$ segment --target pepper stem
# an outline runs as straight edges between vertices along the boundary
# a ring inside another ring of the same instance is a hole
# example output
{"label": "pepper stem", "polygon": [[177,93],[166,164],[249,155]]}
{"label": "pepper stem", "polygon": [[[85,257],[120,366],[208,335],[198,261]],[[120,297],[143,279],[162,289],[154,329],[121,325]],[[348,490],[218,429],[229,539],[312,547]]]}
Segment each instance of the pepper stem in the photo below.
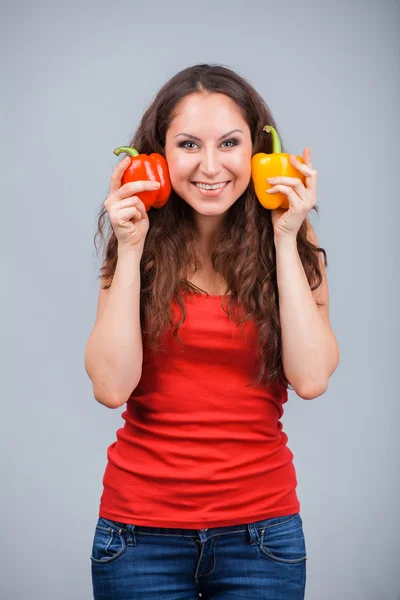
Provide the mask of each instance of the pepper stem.
{"label": "pepper stem", "polygon": [[271,133],[272,139],[272,153],[281,153],[281,142],[278,134],[275,128],[269,125],[267,125],[263,127],[263,131],[265,131]]}
{"label": "pepper stem", "polygon": [[122,146],[117,148],[113,151],[118,157],[120,153],[123,152],[127,153],[129,156],[134,157],[139,155],[139,152],[134,148],[126,146]]}

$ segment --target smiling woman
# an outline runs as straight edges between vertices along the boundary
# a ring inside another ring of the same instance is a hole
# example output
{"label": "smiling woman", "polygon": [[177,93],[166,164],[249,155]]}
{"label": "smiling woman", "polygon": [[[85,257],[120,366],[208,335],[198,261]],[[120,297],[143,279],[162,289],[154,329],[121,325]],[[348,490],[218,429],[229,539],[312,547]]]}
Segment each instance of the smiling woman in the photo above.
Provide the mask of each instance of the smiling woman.
{"label": "smiling woman", "polygon": [[[259,338],[259,369],[254,384],[263,381],[265,385],[279,380],[284,386],[290,386],[282,365],[279,305],[276,271],[276,253],[271,211],[264,209],[257,200],[251,178],[251,157],[258,152],[272,153],[272,139],[262,130],[267,123],[279,131],[270,110],[264,100],[246,80],[231,70],[221,66],[195,65],[178,73],[163,86],[144,115],[136,133],[129,144],[144,153],[158,152],[167,159],[172,186],[171,197],[163,208],[149,211],[148,216],[150,224],[140,265],[141,273],[140,307],[143,338],[154,351],[161,348],[159,342],[164,332],[172,325],[180,342],[179,330],[186,318],[182,292],[229,294],[228,314],[240,324],[250,318],[258,324]],[[298,252],[310,286],[314,290],[323,283],[319,252],[326,258],[325,250],[314,245],[308,238],[306,219],[297,234]],[[102,270],[104,289],[110,288],[117,262],[117,242],[112,231],[106,245]],[[177,321],[171,322],[169,313],[172,300],[181,306],[182,315]],[[107,213],[103,206],[100,214],[98,235],[103,235],[103,223]],[[245,313],[237,320],[234,314],[237,302]],[[226,184],[216,189],[211,189],[217,184]],[[318,211],[316,204],[312,210]]]}
{"label": "smiling woman", "polygon": [[[92,373],[97,373],[97,389],[111,389],[103,404],[115,408],[127,402],[124,427],[117,432],[117,441],[110,445],[91,558],[95,598],[135,597],[172,597],[178,588],[193,598],[200,592],[208,598],[228,589],[239,595],[244,588],[248,597],[304,598],[306,552],[293,458],[280,422],[290,385],[282,361],[297,387],[305,372],[311,383],[322,381],[333,363],[326,311],[321,319],[312,292],[323,284],[321,299],[328,303],[326,279],[320,254],[327,258],[308,228],[306,218],[293,238],[277,241],[271,215],[257,200],[251,176],[251,160],[255,153],[271,153],[271,138],[262,130],[266,123],[278,130],[267,104],[245,79],[223,66],[202,64],[184,69],[163,85],[142,119],[129,145],[144,154],[159,153],[166,158],[173,191],[164,206],[148,209],[114,177],[112,194],[105,203],[122,212],[111,223],[125,224],[144,241],[138,250],[120,242],[112,228],[106,242],[97,317],[89,352]],[[292,205],[305,207],[310,198],[296,180],[293,185],[304,198],[303,206],[286,178]],[[219,537],[220,544],[210,579],[209,561]],[[108,210],[102,206],[97,233],[101,235]],[[311,387],[299,386],[304,398],[311,397]],[[313,351],[304,353],[304,338]]]}
{"label": "smiling woman", "polygon": [[[166,134],[165,152],[170,171],[172,184],[175,192],[193,208],[193,214],[198,232],[197,244],[205,254],[216,230],[221,229],[226,213],[248,187],[251,175],[252,142],[250,129],[236,103],[225,94],[197,92],[183,98],[174,111],[174,117]],[[218,198],[218,202],[204,204],[203,198]]]}

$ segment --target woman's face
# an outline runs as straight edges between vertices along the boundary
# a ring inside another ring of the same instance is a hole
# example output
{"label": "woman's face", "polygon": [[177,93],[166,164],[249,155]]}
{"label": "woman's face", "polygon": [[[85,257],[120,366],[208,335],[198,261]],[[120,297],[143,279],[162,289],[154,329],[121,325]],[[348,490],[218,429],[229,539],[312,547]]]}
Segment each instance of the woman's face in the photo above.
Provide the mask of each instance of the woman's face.
{"label": "woman's face", "polygon": [[[165,153],[173,190],[200,215],[217,217],[223,215],[245,191],[251,179],[251,168],[252,146],[250,130],[233,100],[221,93],[208,93],[198,92],[185,97],[177,106],[176,115],[166,133]],[[219,184],[228,182],[224,187],[216,191],[202,191],[195,183],[212,184]]]}

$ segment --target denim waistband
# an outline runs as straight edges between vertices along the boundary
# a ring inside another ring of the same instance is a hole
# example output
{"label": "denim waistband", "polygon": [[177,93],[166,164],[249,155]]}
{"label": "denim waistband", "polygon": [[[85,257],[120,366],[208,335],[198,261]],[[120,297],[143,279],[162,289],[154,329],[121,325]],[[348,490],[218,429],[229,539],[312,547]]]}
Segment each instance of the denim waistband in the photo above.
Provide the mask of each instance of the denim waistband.
{"label": "denim waistband", "polygon": [[250,525],[258,530],[264,529],[289,521],[298,516],[300,519],[300,513],[294,513],[294,514],[269,518],[264,520],[228,526],[216,527],[200,529],[194,529],[162,527],[157,527],[129,524],[108,519],[101,517],[103,522],[116,531],[122,531],[157,535],[188,536],[194,537],[199,535],[199,532],[208,532],[207,537],[214,535],[246,531]]}

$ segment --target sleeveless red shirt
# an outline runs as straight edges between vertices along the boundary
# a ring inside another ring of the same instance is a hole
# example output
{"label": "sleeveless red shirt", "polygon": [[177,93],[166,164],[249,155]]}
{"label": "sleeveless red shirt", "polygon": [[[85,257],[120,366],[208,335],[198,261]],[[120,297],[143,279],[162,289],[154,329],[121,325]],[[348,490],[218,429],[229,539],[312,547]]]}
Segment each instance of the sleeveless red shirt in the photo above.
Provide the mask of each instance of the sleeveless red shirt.
{"label": "sleeveless red shirt", "polygon": [[221,307],[222,297],[203,294],[184,294],[186,318],[178,333],[186,348],[174,339],[172,329],[163,334],[162,344],[166,351],[155,354],[144,345],[142,377],[129,399],[122,415],[125,423],[116,433],[117,440],[108,447],[99,512],[99,516],[125,523],[149,526],[199,529],[248,523],[277,516],[283,516],[299,512],[300,506],[296,493],[297,482],[292,453],[286,444],[288,439],[282,427],[283,404],[288,400],[287,389],[277,382],[266,389],[262,384],[250,385],[256,378],[258,370],[257,355],[258,332],[253,320],[246,321],[244,330],[231,320]]}

